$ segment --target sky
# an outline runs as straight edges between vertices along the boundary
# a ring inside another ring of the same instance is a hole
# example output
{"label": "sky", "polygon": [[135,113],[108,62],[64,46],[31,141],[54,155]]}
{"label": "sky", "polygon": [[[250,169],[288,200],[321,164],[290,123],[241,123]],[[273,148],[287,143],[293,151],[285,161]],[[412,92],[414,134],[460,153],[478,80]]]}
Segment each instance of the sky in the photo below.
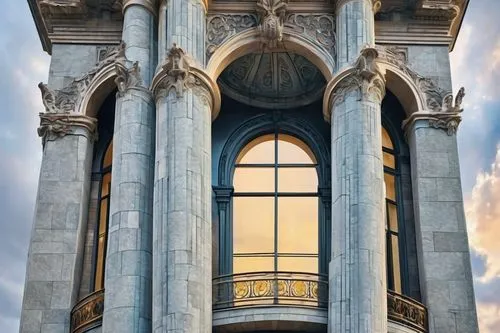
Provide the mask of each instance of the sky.
{"label": "sky", "polygon": [[[500,211],[500,19],[500,0],[471,0],[455,49],[451,54],[451,62],[454,93],[462,86],[466,87],[463,118],[458,134],[458,140],[461,159],[461,172],[472,259],[477,304],[481,333],[500,333]],[[38,113],[44,111],[37,85],[40,81],[47,82],[50,58],[42,49],[26,0],[3,0],[0,15],[0,125],[0,250],[0,332],[9,333],[18,331],[28,245],[32,223],[42,149],[36,130],[39,122]]]}

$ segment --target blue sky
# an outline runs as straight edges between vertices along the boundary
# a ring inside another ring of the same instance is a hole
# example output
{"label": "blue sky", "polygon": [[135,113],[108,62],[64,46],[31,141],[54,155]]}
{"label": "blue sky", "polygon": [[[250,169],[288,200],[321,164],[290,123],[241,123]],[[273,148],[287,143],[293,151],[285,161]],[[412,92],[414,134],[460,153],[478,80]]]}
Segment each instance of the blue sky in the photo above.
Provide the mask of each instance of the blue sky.
{"label": "blue sky", "polygon": [[[498,238],[500,234],[500,19],[500,0],[473,0],[470,5],[455,50],[451,55],[454,92],[464,85],[467,90],[463,119],[458,135],[464,196],[472,251],[472,260],[481,333],[500,333],[500,242]],[[43,109],[37,85],[39,81],[47,81],[50,57],[42,50],[26,1],[16,0],[3,0],[0,15],[0,136],[0,254],[0,332],[17,332],[18,328],[29,236],[31,228],[41,154],[41,143],[36,134],[38,115]]]}

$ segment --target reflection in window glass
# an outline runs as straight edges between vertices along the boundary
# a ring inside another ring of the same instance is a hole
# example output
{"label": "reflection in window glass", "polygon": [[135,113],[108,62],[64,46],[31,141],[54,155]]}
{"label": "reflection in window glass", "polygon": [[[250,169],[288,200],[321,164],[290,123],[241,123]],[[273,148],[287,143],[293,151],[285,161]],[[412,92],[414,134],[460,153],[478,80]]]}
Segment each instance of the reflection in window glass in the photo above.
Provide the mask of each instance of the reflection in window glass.
{"label": "reflection in window glass", "polygon": [[233,178],[234,196],[232,201],[233,219],[233,273],[268,271],[292,271],[318,273],[318,178],[316,168],[316,160],[311,150],[301,141],[289,135],[264,135],[252,141],[241,151],[237,159]]}
{"label": "reflection in window glass", "polygon": [[401,279],[401,272],[400,263],[398,225],[398,210],[396,182],[396,177],[397,165],[394,150],[394,146],[391,138],[387,130],[383,127],[382,132],[384,171],[384,178],[386,193],[386,232],[387,254],[387,278],[388,288],[402,294]]}

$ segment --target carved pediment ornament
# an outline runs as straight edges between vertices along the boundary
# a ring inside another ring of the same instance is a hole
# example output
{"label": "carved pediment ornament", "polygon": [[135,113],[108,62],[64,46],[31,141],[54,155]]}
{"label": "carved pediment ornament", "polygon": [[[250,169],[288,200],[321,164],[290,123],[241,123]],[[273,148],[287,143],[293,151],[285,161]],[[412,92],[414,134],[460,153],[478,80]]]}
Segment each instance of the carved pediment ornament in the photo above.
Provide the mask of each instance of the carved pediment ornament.
{"label": "carved pediment ornament", "polygon": [[257,12],[259,16],[259,31],[264,45],[271,49],[277,47],[279,42],[281,42],[283,37],[283,32],[288,0],[257,0]]}
{"label": "carved pediment ornament", "polygon": [[152,90],[157,99],[168,95],[174,90],[176,98],[183,98],[185,93],[188,89],[192,89],[194,93],[202,98],[212,109],[213,118],[215,118],[220,109],[221,98],[219,89],[217,85],[185,51],[174,43],[172,47],[168,52],[159,72],[154,76],[152,84]]}
{"label": "carved pediment ornament", "polygon": [[53,90],[46,84],[40,82],[38,86],[41,92],[43,104],[47,113],[64,113],[77,112],[80,104],[85,96],[87,90],[97,73],[102,69],[118,60],[125,58],[124,50],[126,45],[122,42],[120,45],[108,47],[102,55],[94,68],[81,77],[74,80],[64,88],[57,90]]}
{"label": "carved pediment ornament", "polygon": [[334,107],[336,105],[343,102],[346,95],[347,94],[353,91],[359,91],[359,100],[365,100],[380,103],[385,95],[385,79],[384,74],[380,69],[377,63],[379,55],[377,50],[374,48],[366,48],[362,50],[360,55],[351,69],[348,70],[348,74],[343,78],[333,87],[330,101],[330,105]]}
{"label": "carved pediment ornament", "polygon": [[75,113],[40,113],[40,125],[37,130],[38,134],[42,139],[42,143],[45,147],[45,143],[49,140],[53,140],[64,137],[64,136],[75,133],[76,128],[82,128],[88,131],[91,140],[97,140],[97,134],[96,130],[97,126],[97,119]]}

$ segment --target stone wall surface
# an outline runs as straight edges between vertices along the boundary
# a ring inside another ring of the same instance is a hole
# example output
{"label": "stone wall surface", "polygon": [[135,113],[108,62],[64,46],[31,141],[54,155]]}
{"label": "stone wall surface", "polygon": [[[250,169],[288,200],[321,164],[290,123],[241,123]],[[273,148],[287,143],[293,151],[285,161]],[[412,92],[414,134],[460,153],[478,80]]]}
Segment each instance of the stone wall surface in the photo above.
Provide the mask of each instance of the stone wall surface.
{"label": "stone wall surface", "polygon": [[424,120],[416,123],[410,131],[409,141],[411,153],[413,192],[416,221],[417,246],[419,253],[419,266],[422,300],[429,310],[429,324],[431,333],[470,333],[478,332],[470,258],[462,195],[456,137],[442,130],[428,127]]}
{"label": "stone wall surface", "polygon": [[34,220],[29,251],[20,329],[20,333],[67,333],[69,328],[70,311],[77,298],[80,278],[88,209],[88,197],[93,145],[91,135],[85,130],[76,127],[73,134],[54,141],[46,141],[42,161]]}

